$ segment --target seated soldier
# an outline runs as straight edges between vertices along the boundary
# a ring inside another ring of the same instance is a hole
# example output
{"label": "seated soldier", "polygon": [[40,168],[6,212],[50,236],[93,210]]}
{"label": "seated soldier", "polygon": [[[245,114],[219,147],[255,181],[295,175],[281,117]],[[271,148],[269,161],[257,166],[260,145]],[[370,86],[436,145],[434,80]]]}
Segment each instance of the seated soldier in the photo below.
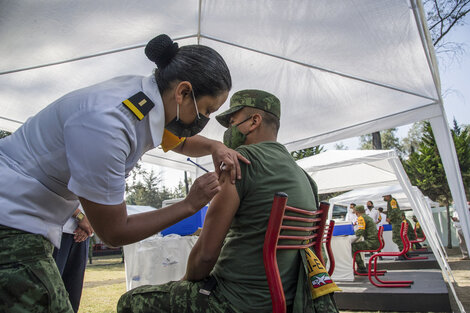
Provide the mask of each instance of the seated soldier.
{"label": "seated soldier", "polygon": [[[358,217],[357,222],[358,228],[355,233],[356,241],[351,244],[353,256],[356,251],[361,250],[374,250],[379,248],[380,244],[378,237],[377,229],[375,223],[372,218],[365,214],[365,210],[363,205],[360,205],[355,208],[355,213]],[[368,273],[363,261],[360,252],[356,256],[357,273]],[[365,239],[362,241],[358,241],[361,236]]]}
{"label": "seated soldier", "polygon": [[[130,291],[121,297],[118,306],[118,312],[178,312],[272,312],[272,304],[264,266],[262,253],[265,234],[275,192],[281,191],[288,194],[288,205],[309,210],[317,210],[317,190],[315,184],[295,162],[285,147],[276,141],[280,118],[280,102],[276,97],[266,92],[257,90],[245,90],[235,93],[231,98],[229,110],[217,116],[217,120],[228,129],[224,134],[224,143],[239,152],[252,163],[248,165],[241,164],[242,179],[233,183],[225,172],[221,176],[221,190],[211,202],[205,218],[204,226],[198,239],[189,256],[186,273],[183,280],[156,286],[142,286]],[[288,307],[291,312],[338,312],[331,293],[320,296],[313,300],[307,301],[310,294],[308,283],[304,284],[305,288],[297,288],[299,280],[307,281],[299,250],[282,250],[276,253]]]}
{"label": "seated soldier", "polygon": [[[407,223],[408,227],[407,234],[409,240],[412,241],[412,240],[416,240],[416,237],[413,226],[411,223],[406,217],[405,213],[402,213],[402,220]],[[415,244],[412,246],[416,249],[421,248],[421,246],[418,242],[417,244]]]}

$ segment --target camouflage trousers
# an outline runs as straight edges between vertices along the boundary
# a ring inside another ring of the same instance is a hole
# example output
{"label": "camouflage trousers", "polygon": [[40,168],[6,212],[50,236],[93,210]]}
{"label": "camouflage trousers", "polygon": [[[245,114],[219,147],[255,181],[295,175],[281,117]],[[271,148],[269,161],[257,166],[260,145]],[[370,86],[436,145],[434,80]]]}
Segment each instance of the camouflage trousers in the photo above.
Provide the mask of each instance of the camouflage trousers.
{"label": "camouflage trousers", "polygon": [[[146,285],[135,288],[122,295],[118,303],[117,310],[118,313],[142,313],[147,312],[164,313],[162,312],[175,313],[240,313],[242,312],[233,307],[219,291],[215,288],[208,296],[198,292],[206,284],[207,280],[198,282],[178,281],[171,282],[161,285]],[[313,304],[305,303],[298,303],[299,309],[295,312],[326,313],[338,313],[332,293],[320,297],[314,300],[309,300],[309,296],[303,297],[304,302],[313,302]],[[265,312],[272,312],[271,307]],[[306,291],[309,295],[308,285]]]}
{"label": "camouflage trousers", "polygon": [[396,244],[397,244],[399,251],[402,251],[403,249],[403,243],[400,234],[401,223],[397,223],[399,224],[392,224],[392,241]]}
{"label": "camouflage trousers", "polygon": [[195,282],[183,281],[175,281],[160,285],[146,285],[135,288],[122,295],[118,303],[117,310],[118,313],[135,313],[154,312],[183,313],[187,312],[198,313],[239,313],[239,311],[232,307],[228,301],[219,293],[216,287],[208,296],[198,291],[206,285],[207,279],[204,281]]}
{"label": "camouflage trousers", "polygon": [[[374,242],[365,241],[361,241],[359,242],[355,242],[351,244],[351,245],[353,256],[356,251],[363,250],[373,250],[379,248],[380,243],[377,241],[378,242],[372,241]],[[356,265],[358,270],[366,270],[366,267],[362,258],[361,253],[356,254]]]}
{"label": "camouflage trousers", "polygon": [[0,312],[29,313],[52,312],[50,313],[69,312],[73,312],[62,279],[52,256],[53,246],[49,241],[40,235],[25,232],[0,225]]}

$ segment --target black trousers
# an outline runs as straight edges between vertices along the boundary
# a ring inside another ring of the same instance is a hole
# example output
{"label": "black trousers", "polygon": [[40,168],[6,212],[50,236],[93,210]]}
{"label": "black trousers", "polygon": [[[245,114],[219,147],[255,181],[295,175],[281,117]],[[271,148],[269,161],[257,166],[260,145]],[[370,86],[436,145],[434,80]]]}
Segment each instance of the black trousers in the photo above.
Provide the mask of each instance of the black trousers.
{"label": "black trousers", "polygon": [[60,249],[54,248],[53,256],[62,277],[66,289],[69,295],[69,299],[73,308],[74,312],[78,312],[82,292],[84,276],[88,254],[89,238],[82,242],[78,243],[74,241],[74,234],[63,233],[61,241]]}

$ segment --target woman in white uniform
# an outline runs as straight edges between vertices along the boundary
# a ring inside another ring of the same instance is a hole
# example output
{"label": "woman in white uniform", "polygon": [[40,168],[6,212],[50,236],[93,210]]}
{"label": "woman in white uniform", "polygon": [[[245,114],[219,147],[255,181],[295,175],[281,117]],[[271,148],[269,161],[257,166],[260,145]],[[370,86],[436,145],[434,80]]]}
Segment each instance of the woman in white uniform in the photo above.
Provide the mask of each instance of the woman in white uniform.
{"label": "woman in white uniform", "polygon": [[25,123],[12,135],[0,141],[0,289],[0,311],[72,312],[58,271],[51,255],[53,245],[60,246],[61,227],[81,203],[93,229],[104,242],[112,246],[119,246],[136,242],[154,234],[200,210],[220,190],[217,173],[208,173],[196,179],[185,200],[160,210],[128,216],[124,200],[125,178],[145,152],[157,146],[193,157],[212,155],[216,170],[224,162],[226,170],[231,171],[233,181],[240,176],[238,160],[248,161],[219,142],[195,135],[205,127],[211,113],[215,112],[226,101],[231,85],[230,72],[222,57],[210,47],[198,45],[180,47],[165,35],[160,35],[149,42],[145,50],[147,57],[158,65],[155,73],[149,77],[123,76],[72,92],[52,103]]}

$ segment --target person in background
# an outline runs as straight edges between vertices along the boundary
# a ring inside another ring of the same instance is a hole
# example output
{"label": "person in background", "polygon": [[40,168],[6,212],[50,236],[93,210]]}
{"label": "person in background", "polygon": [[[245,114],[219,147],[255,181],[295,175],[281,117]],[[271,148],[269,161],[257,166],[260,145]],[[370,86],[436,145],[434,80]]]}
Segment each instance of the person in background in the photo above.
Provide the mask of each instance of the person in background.
{"label": "person in background", "polygon": [[459,244],[462,255],[462,260],[468,260],[470,259],[469,254],[466,243],[463,233],[460,223],[460,220],[458,214],[456,210],[455,209],[452,218],[453,224],[456,230],[456,233],[459,240]]}
{"label": "person in background", "polygon": [[[425,237],[424,233],[419,222],[418,221],[417,217],[414,214],[412,218],[412,219],[415,224],[414,228],[414,232],[415,232],[417,238],[415,239],[419,239]],[[416,249],[418,249],[422,248],[422,245],[420,243],[416,243],[415,245]]]}
{"label": "person in background", "polygon": [[378,221],[378,211],[374,206],[373,202],[369,200],[367,203],[367,208],[365,211],[366,214],[370,217],[371,217],[375,224],[376,223],[377,225]]}
{"label": "person in background", "polygon": [[386,218],[387,218],[385,213],[383,213],[383,209],[384,208],[380,207],[378,209],[378,216],[377,225],[377,229],[381,226],[382,226],[387,223]]}
{"label": "person in background", "polygon": [[352,223],[352,224],[354,227],[354,229],[357,229],[357,217],[354,210],[355,210],[356,206],[356,204],[355,203],[351,203],[348,209],[348,211],[345,218],[345,221],[348,222]]}
{"label": "person in background", "polygon": [[[380,244],[378,237],[378,234],[375,222],[373,221],[371,217],[365,214],[365,210],[363,205],[360,205],[355,208],[355,213],[357,217],[357,222],[358,228],[355,232],[356,240],[351,244],[352,254],[359,250],[374,250],[379,248]],[[369,273],[365,266],[360,253],[358,253],[356,257],[356,261],[357,269],[358,273]],[[362,241],[358,241],[362,237],[365,239]]]}
{"label": "person in background", "polygon": [[[408,226],[407,235],[409,240],[411,241],[416,240],[416,236],[414,231],[412,223],[407,219],[405,214],[406,213],[402,212],[402,222],[406,222]],[[416,244],[413,244],[413,246],[416,250],[418,247]],[[419,247],[419,248],[421,248],[420,244]]]}
{"label": "person in background", "polygon": [[[389,194],[383,196],[383,200],[387,202],[387,222],[392,225],[392,240],[398,247],[399,251],[403,251],[403,243],[400,234],[401,229],[402,215],[397,201]],[[399,256],[398,259],[402,260],[406,259],[402,256]]]}
{"label": "person in background", "polygon": [[[242,90],[233,95],[230,102],[230,109],[217,116],[217,120],[227,129],[224,135],[224,143],[229,147],[239,152],[252,162],[250,166],[241,165],[242,179],[237,181],[235,185],[229,183],[227,175],[222,174],[221,181],[222,190],[210,203],[201,233],[189,256],[186,273],[183,280],[160,285],[138,287],[124,294],[119,301],[117,312],[122,313],[163,312],[218,312],[222,313],[257,312],[272,312],[272,301],[267,283],[263,260],[263,244],[275,192],[280,191],[288,193],[288,205],[308,210],[316,210],[318,203],[318,191],[315,183],[295,162],[284,146],[277,141],[277,135],[280,123],[280,100],[272,94],[259,90]],[[311,286],[299,250],[285,250],[277,252],[277,260],[286,300],[290,312],[338,312],[332,296],[331,289],[323,290],[334,284],[329,277],[318,274],[326,283]],[[309,289],[321,290],[321,295],[313,300]],[[292,221],[293,225],[305,226],[302,222]]]}
{"label": "person in background", "polygon": [[72,308],[75,313],[78,312],[81,297],[89,247],[89,239],[93,234],[93,230],[88,220],[79,206],[68,221],[64,224],[60,248],[54,248],[53,257],[56,263],[67,291]]}

